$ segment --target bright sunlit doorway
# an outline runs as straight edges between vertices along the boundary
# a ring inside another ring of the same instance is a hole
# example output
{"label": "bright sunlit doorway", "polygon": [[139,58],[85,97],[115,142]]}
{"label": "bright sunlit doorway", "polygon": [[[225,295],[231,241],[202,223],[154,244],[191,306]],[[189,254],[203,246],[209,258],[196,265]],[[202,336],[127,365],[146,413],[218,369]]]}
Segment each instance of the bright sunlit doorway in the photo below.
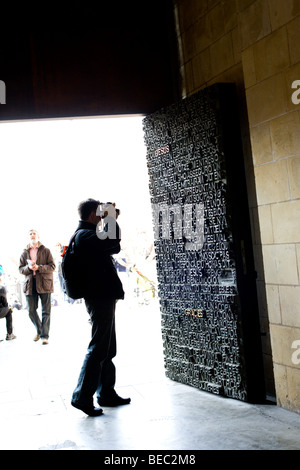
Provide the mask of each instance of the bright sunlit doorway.
{"label": "bright sunlit doorway", "polygon": [[153,280],[156,274],[155,263],[149,263],[149,251],[152,247],[153,237],[151,211],[146,160],[146,150],[143,134],[142,116],[81,118],[67,119],[43,120],[1,123],[0,128],[2,185],[0,263],[4,269],[7,281],[11,284],[18,275],[18,265],[20,254],[28,242],[28,230],[34,229],[38,230],[42,242],[57,256],[57,243],[67,244],[78,223],[78,215],[77,208],[80,201],[90,197],[106,202],[115,202],[121,213],[119,220],[122,232],[122,258],[148,279]]}
{"label": "bright sunlit doorway", "polygon": [[[80,201],[90,197],[106,202],[115,202],[120,211],[119,221],[122,235],[120,256],[128,263],[127,270],[119,272],[125,291],[125,299],[118,302],[116,310],[117,355],[114,360],[117,372],[116,389],[119,394],[132,399],[131,416],[139,416],[146,392],[157,388],[157,393],[161,394],[161,384],[165,380],[159,306],[157,294],[156,268],[153,250],[153,230],[143,129],[141,116],[130,117],[47,120],[0,123],[2,192],[1,211],[0,260],[5,272],[4,280],[12,300],[23,300],[22,308],[13,310],[14,341],[5,341],[6,330],[5,321],[0,321],[0,369],[3,379],[0,384],[0,412],[6,434],[1,439],[1,449],[41,449],[58,440],[70,443],[70,428],[76,434],[77,425],[85,422],[84,415],[70,405],[71,398],[91,335],[91,326],[83,300],[72,303],[61,292],[57,270],[55,274],[55,291],[52,297],[50,336],[48,346],[33,341],[36,332],[29,318],[22,288],[23,280],[18,270],[19,258],[28,241],[29,229],[36,229],[40,235],[41,242],[52,250],[58,266],[60,254],[56,247],[57,243],[67,244],[78,223],[77,207]],[[84,442],[89,433],[81,432],[74,442]]]}

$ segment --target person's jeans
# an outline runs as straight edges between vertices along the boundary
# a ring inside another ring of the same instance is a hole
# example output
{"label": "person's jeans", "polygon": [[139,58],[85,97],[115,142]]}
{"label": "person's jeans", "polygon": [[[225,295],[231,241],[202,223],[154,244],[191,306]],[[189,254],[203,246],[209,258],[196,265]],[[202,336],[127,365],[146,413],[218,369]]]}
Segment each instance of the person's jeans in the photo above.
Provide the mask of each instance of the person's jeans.
{"label": "person's jeans", "polygon": [[115,300],[100,299],[85,299],[86,308],[90,315],[92,326],[92,336],[80,373],[77,385],[72,396],[72,401],[79,403],[85,406],[93,406],[93,396],[96,392],[98,399],[111,396],[115,393],[114,389],[116,377],[115,367],[112,361],[116,354],[115,312]]}
{"label": "person's jeans", "polygon": [[[51,304],[51,293],[38,293],[36,290],[36,284],[34,279],[33,287],[33,291],[32,295],[26,295],[27,305],[29,316],[32,322],[35,326],[38,334],[43,338],[48,339],[49,337],[50,324]],[[38,307],[38,303],[39,297],[41,300],[41,305],[42,321],[37,312]]]}
{"label": "person's jeans", "polygon": [[12,312],[10,308],[8,307],[4,307],[0,308],[0,319],[3,318],[7,319],[6,320],[6,324],[7,334],[12,334],[13,330],[12,316]]}

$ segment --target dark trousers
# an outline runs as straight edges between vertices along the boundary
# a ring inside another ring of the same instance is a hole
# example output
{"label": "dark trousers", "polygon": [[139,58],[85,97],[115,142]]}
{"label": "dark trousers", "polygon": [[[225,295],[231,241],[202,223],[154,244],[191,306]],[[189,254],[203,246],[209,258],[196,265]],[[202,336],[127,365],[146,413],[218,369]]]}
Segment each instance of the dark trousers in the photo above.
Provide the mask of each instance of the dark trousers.
{"label": "dark trousers", "polygon": [[6,324],[7,334],[11,335],[13,331],[12,316],[12,312],[10,308],[8,307],[1,307],[0,310],[0,319],[3,318],[7,319],[6,320]]}
{"label": "dark trousers", "polygon": [[[33,288],[32,295],[27,295],[26,297],[29,316],[32,322],[35,326],[38,334],[43,338],[48,339],[49,337],[50,324],[51,302],[51,293],[45,293],[41,294],[36,291],[36,281],[34,278],[33,283]],[[42,321],[37,312],[38,307],[38,303],[39,297],[41,300],[41,305]]]}
{"label": "dark trousers", "polygon": [[98,398],[102,398],[111,396],[115,393],[114,389],[116,377],[115,368],[112,360],[116,355],[115,311],[115,300],[100,299],[85,299],[86,307],[91,319],[92,329],[92,336],[80,373],[77,385],[73,393],[72,400],[86,406],[93,406],[93,397],[96,392]]}

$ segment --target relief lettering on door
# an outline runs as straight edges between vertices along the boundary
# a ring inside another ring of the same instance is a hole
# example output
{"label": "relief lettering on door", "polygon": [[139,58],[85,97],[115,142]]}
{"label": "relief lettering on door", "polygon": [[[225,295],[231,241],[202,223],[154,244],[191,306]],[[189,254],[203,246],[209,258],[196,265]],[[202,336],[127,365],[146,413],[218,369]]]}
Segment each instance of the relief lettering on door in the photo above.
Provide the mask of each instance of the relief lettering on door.
{"label": "relief lettering on door", "polygon": [[218,90],[210,87],[172,106],[146,117],[143,122],[147,152],[147,161],[152,208],[159,293],[166,374],[171,379],[218,394],[243,400],[247,399],[241,348],[239,304],[239,297],[236,279],[236,265],[234,253],[230,203],[225,160],[231,155],[225,155],[223,145],[223,132],[219,114]]}

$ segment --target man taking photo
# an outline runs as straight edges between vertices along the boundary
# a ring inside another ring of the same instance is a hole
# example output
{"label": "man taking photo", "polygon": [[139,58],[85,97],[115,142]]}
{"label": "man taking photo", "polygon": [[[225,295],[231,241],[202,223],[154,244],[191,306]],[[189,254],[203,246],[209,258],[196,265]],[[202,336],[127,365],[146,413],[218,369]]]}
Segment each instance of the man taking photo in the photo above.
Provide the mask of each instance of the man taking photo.
{"label": "man taking photo", "polygon": [[[120,249],[119,229],[116,224],[115,230],[108,230],[103,238],[98,230],[100,222],[103,216],[99,210],[101,203],[93,199],[89,199],[80,203],[78,208],[80,219],[78,227],[75,233],[75,249],[80,260],[80,267],[84,292],[84,298],[87,310],[90,316],[92,328],[92,337],[82,366],[77,385],[73,393],[71,404],[90,416],[100,416],[103,412],[102,408],[94,407],[93,397],[96,392],[97,401],[100,406],[117,406],[131,403],[129,398],[122,398],[115,392],[115,384],[116,376],[115,367],[112,360],[116,354],[115,311],[116,300],[124,298],[124,291],[113,262],[111,255],[118,253]],[[115,234],[110,238],[110,233]]]}

